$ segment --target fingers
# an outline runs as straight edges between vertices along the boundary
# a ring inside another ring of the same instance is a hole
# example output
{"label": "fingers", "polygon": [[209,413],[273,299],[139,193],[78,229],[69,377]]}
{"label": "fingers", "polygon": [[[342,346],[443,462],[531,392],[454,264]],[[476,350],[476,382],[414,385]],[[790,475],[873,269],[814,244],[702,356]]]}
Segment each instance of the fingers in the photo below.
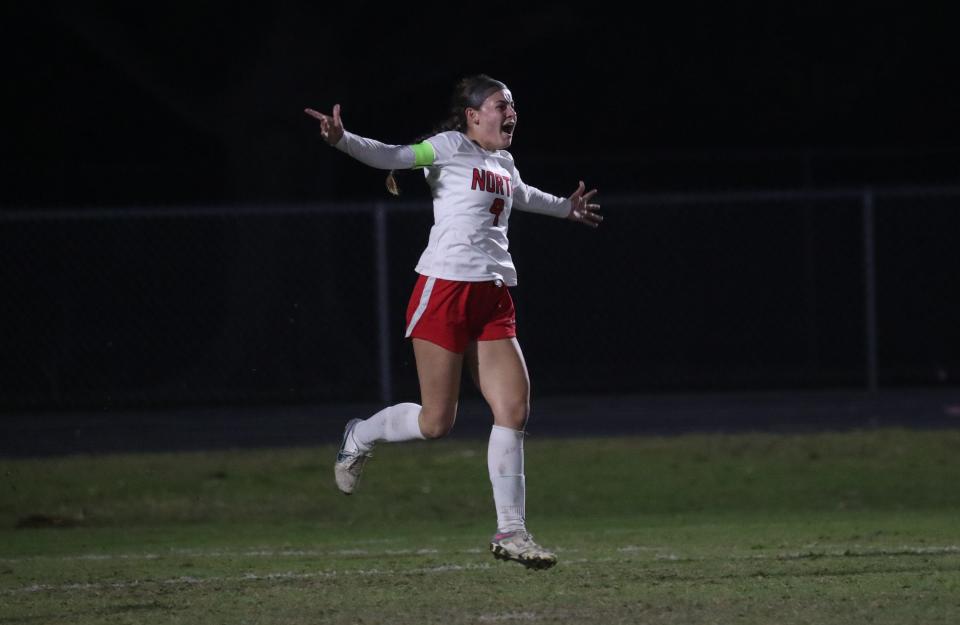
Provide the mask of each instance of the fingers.
{"label": "fingers", "polygon": [[323,122],[331,122],[334,126],[339,128],[342,127],[342,122],[340,114],[341,106],[338,104],[334,104],[332,117],[321,113],[311,108],[305,108],[304,112],[308,115]]}
{"label": "fingers", "polygon": [[329,145],[335,145],[344,134],[343,126],[340,114],[341,108],[340,104],[335,104],[333,108],[333,113],[331,117],[311,108],[304,108],[304,113],[315,119],[319,120],[321,129],[321,136]]}
{"label": "fingers", "polygon": [[599,209],[599,205],[588,205],[581,215],[580,221],[586,225],[587,225],[596,229],[603,220],[603,216],[591,211]]}
{"label": "fingers", "polygon": [[600,205],[595,203],[589,203],[589,200],[598,192],[596,188],[585,193],[585,182],[580,180],[577,189],[570,195],[571,211],[568,218],[589,226],[595,228],[603,221],[603,217],[595,212],[600,209]]}
{"label": "fingers", "polygon": [[321,127],[321,134],[325,140],[329,136],[330,121],[329,117],[313,109],[307,108],[303,111],[308,115],[320,121]]}
{"label": "fingers", "polygon": [[597,189],[592,189],[588,192],[584,193],[586,188],[584,181],[580,180],[577,189],[569,196],[573,199],[579,199],[580,202],[586,202],[594,196],[598,191]]}
{"label": "fingers", "polygon": [[585,187],[584,181],[580,180],[577,189],[568,197],[571,205],[571,218],[573,218],[578,210],[582,209],[583,203],[582,197]]}

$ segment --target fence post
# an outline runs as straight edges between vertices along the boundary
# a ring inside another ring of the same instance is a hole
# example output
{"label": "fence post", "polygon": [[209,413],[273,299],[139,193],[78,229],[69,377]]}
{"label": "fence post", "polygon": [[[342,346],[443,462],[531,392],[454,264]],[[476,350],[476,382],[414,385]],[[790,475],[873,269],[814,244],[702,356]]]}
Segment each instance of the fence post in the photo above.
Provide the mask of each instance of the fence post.
{"label": "fence post", "polygon": [[374,212],[374,235],[376,274],[376,296],[375,300],[378,331],[378,360],[380,395],[381,404],[392,405],[392,378],[390,344],[388,267],[387,234],[387,218],[385,205],[377,202]]}
{"label": "fence post", "polygon": [[864,187],[862,200],[864,259],[865,289],[865,329],[866,351],[866,381],[868,390],[875,393],[878,389],[878,377],[877,314],[876,269],[874,221],[874,193],[871,187]]}

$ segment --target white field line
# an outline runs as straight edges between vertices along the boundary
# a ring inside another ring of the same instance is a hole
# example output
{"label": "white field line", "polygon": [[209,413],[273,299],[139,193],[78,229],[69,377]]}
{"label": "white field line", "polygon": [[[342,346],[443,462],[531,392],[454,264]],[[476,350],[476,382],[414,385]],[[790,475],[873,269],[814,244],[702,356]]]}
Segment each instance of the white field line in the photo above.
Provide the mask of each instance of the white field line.
{"label": "white field line", "polygon": [[[157,560],[167,558],[193,557],[198,558],[297,558],[352,557],[415,556],[448,554],[473,555],[486,553],[488,549],[474,548],[459,550],[442,551],[434,548],[420,548],[414,549],[378,550],[374,551],[361,549],[320,550],[284,549],[285,550],[256,549],[232,551],[180,549],[172,549],[164,553],[124,554],[83,554],[68,556],[30,556],[19,558],[0,558],[0,562],[13,564],[46,559],[55,559],[61,561],[100,561],[123,560]],[[561,549],[556,550],[562,553],[577,553],[577,549]]]}
{"label": "white field line", "polygon": [[[0,595],[4,595],[48,591],[59,591],[121,589],[149,585],[197,585],[215,582],[234,582],[331,578],[341,576],[404,576],[414,574],[431,574],[491,569],[495,565],[487,563],[479,564],[468,563],[463,565],[452,564],[396,570],[369,569],[347,570],[330,570],[307,573],[288,572],[264,574],[249,573],[240,576],[180,577],[158,580],[134,580],[123,582],[80,583],[70,584],[35,584],[19,588],[0,590]],[[857,557],[877,557],[960,554],[960,545],[904,547],[882,549],[846,549],[766,554],[730,555],[727,560],[786,560]],[[292,556],[309,556],[343,554],[343,551],[261,550],[230,552],[208,552],[189,550],[177,550],[165,556],[154,554],[81,555],[61,558],[77,560],[154,559],[177,556],[197,557]],[[613,562],[620,561],[618,557],[562,559],[560,565]],[[653,553],[654,560],[684,561],[688,562],[709,559],[680,557],[673,553]],[[412,550],[387,550],[379,554],[407,554],[416,555],[441,553],[433,548]],[[643,549],[632,545],[616,549],[621,553],[637,553]],[[516,614],[494,615],[489,618],[516,619]],[[0,560],[4,562],[19,562],[38,559],[44,556],[20,560]],[[480,550],[470,549],[451,553],[474,553]],[[363,555],[378,555],[365,551]],[[352,554],[359,550],[346,550]]]}
{"label": "white field line", "polygon": [[[811,548],[805,551],[758,554],[734,555],[726,556],[731,560],[783,560],[852,557],[869,557],[960,554],[960,546],[956,545],[934,546],[913,546],[903,545],[898,547],[876,548],[864,547],[856,545],[845,547],[837,547],[833,549],[819,549]],[[644,547],[632,545],[617,548],[618,553],[630,554],[651,553],[656,560],[686,561],[698,561],[712,558],[678,556],[666,547]]]}
{"label": "white field line", "polygon": [[865,557],[937,555],[960,554],[960,546],[953,545],[945,546],[924,546],[920,547],[908,546],[902,546],[898,548],[876,549],[854,547],[848,548],[839,548],[831,550],[811,550],[778,554],[771,558],[781,560],[812,559],[820,558]]}
{"label": "white field line", "polygon": [[193,557],[198,558],[291,558],[358,557],[409,556],[438,555],[442,553],[475,555],[485,553],[486,549],[474,548],[444,552],[431,548],[378,550],[374,551],[361,549],[320,550],[284,549],[283,550],[257,549],[230,551],[179,549],[172,549],[163,553],[123,554],[83,554],[67,556],[48,556],[42,555],[17,558],[0,558],[0,563],[14,564],[47,559],[53,559],[61,561],[101,561],[124,560],[157,560],[167,558]]}
{"label": "white field line", "polygon": [[477,616],[477,620],[484,622],[517,621],[526,621],[539,620],[540,618],[535,612],[511,612],[509,613],[486,615],[481,615]]}
{"label": "white field line", "polygon": [[445,565],[401,570],[397,571],[376,569],[368,569],[341,571],[331,570],[309,573],[287,572],[264,574],[250,573],[238,576],[222,576],[200,577],[184,576],[158,580],[143,579],[120,582],[80,583],[55,585],[47,584],[35,584],[19,588],[0,591],[4,595],[50,591],[95,591],[133,588],[143,586],[159,585],[172,586],[180,585],[193,586],[212,583],[318,579],[346,576],[402,576],[414,574],[433,574],[474,570],[483,570],[492,568],[494,564],[485,564]]}
{"label": "white field line", "polygon": [[[164,553],[124,554],[83,554],[68,556],[30,556],[19,558],[0,558],[0,563],[13,564],[49,559],[68,561],[158,560],[168,558],[299,558],[412,556],[435,555],[474,555],[486,553],[487,549],[473,548],[458,550],[443,551],[433,548],[379,550],[350,549],[332,550],[275,549],[223,550],[172,549]],[[765,554],[729,555],[728,559],[761,559],[788,560],[833,557],[868,557],[910,555],[943,555],[960,553],[960,545],[932,546],[903,546],[874,549],[855,545],[850,547],[837,546],[833,549],[817,549],[813,546],[805,551]],[[655,560],[683,561],[704,559],[677,555],[672,548],[663,546],[657,547],[627,545],[615,549],[618,554],[651,554]],[[581,550],[558,547],[554,550],[565,555],[577,553]]]}

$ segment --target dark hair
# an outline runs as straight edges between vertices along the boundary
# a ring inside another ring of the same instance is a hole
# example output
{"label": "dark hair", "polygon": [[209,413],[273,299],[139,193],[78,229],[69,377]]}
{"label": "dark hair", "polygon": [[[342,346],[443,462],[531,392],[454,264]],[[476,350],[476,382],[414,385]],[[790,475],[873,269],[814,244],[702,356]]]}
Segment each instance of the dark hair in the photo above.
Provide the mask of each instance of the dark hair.
{"label": "dark hair", "polygon": [[[462,78],[455,87],[451,96],[447,117],[429,133],[422,135],[411,143],[419,143],[431,136],[446,131],[455,130],[466,133],[467,127],[466,108],[472,108],[479,109],[487,98],[496,91],[508,89],[505,84],[484,74],[480,74]],[[394,177],[394,170],[390,170],[386,180],[386,186],[389,192],[394,195],[399,195],[399,190]]]}

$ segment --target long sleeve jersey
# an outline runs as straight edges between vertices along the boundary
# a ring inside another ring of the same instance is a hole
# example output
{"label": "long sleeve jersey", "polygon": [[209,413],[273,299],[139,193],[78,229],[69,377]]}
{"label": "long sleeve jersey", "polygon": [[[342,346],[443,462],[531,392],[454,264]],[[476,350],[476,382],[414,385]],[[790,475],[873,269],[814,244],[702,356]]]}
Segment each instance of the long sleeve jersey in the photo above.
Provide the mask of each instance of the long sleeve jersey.
{"label": "long sleeve jersey", "polygon": [[368,165],[382,169],[405,169],[422,167],[433,198],[434,222],[427,245],[415,269],[420,274],[449,280],[472,281],[500,280],[510,287],[517,284],[516,270],[508,248],[508,221],[512,208],[564,218],[570,213],[570,200],[546,193],[522,182],[511,154],[505,150],[487,151],[458,131],[448,131],[437,134],[416,145],[389,145],[346,132],[335,147]]}

